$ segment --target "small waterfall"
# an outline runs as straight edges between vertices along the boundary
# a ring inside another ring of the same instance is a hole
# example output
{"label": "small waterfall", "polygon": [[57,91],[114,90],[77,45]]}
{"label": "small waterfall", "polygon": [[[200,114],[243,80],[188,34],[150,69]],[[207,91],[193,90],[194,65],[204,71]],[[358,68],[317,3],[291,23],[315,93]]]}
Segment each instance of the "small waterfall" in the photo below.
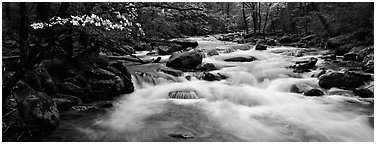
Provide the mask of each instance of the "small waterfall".
{"label": "small waterfall", "polygon": [[153,86],[166,84],[175,82],[179,82],[178,81],[177,79],[170,78],[170,79],[158,77],[153,76],[146,73],[140,72],[135,72],[134,76],[133,74],[132,77],[132,81],[135,86],[136,89],[139,89],[148,87]]}
{"label": "small waterfall", "polygon": [[196,91],[192,90],[187,90],[189,91],[173,91],[168,94],[168,98],[171,99],[198,99],[198,97]]}

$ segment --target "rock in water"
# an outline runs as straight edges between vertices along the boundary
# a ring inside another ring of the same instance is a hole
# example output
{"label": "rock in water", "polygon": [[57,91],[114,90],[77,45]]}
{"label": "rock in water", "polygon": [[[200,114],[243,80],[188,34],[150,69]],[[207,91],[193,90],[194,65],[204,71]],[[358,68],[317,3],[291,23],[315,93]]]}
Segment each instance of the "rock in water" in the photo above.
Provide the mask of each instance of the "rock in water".
{"label": "rock in water", "polygon": [[198,51],[193,51],[189,52],[187,51],[176,55],[170,58],[166,64],[166,66],[173,68],[180,69],[193,69],[200,65],[202,63],[203,55]]}
{"label": "rock in water", "polygon": [[278,41],[281,43],[288,43],[292,42],[292,37],[288,36],[284,36]]}
{"label": "rock in water", "polygon": [[267,48],[267,46],[259,44],[258,43],[255,47],[255,50],[266,50]]}
{"label": "rock in water", "polygon": [[247,57],[234,57],[226,59],[224,59],[224,61],[231,62],[251,62],[255,60],[258,60],[254,57],[251,56]]}
{"label": "rock in water", "polygon": [[371,90],[363,88],[357,88],[353,90],[354,93],[359,96],[363,98],[373,98],[374,96],[373,92]]}
{"label": "rock in water", "polygon": [[314,68],[318,60],[318,59],[313,57],[308,60],[306,61],[300,61],[296,62],[296,64],[291,67],[294,68],[307,69]]}
{"label": "rock in water", "polygon": [[208,56],[219,55],[219,54],[216,49],[210,49],[212,50],[208,50],[207,53]]}
{"label": "rock in water", "polygon": [[192,47],[194,48],[198,46],[198,42],[196,41],[195,41],[188,39],[172,39],[171,41],[182,46],[184,48]]}
{"label": "rock in water", "polygon": [[303,95],[308,96],[320,96],[324,95],[324,92],[320,91],[322,90],[316,89],[312,89],[308,91],[303,93]]}
{"label": "rock in water", "polygon": [[20,105],[20,116],[26,120],[28,120],[29,125],[30,124],[35,125],[48,131],[54,130],[58,125],[59,123],[59,118],[60,116],[56,105],[52,99],[49,96],[42,92],[36,92],[27,96],[24,100]]}
{"label": "rock in water", "polygon": [[357,56],[357,54],[355,53],[348,53],[344,54],[344,59],[342,59],[346,61],[349,60],[356,60]]}
{"label": "rock in water", "polygon": [[364,84],[365,84],[365,80],[363,78],[349,75],[345,73],[335,72],[331,72],[320,76],[319,79],[319,86],[323,88],[328,89],[334,87],[347,89],[356,88]]}

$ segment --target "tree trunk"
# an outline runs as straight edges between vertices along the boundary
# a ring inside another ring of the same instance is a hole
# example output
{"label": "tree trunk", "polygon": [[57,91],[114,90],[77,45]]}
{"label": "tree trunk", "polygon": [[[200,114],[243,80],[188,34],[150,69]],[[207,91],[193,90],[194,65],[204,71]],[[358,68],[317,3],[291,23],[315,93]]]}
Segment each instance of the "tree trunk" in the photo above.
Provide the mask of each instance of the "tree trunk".
{"label": "tree trunk", "polygon": [[261,25],[262,21],[261,14],[261,2],[258,2],[258,21],[259,19],[258,26],[258,33],[261,33]]}
{"label": "tree trunk", "polygon": [[257,30],[257,23],[256,8],[256,4],[253,2],[251,2],[252,9],[252,13],[253,25],[254,29],[253,32],[256,36]]}
{"label": "tree trunk", "polygon": [[263,28],[263,34],[265,34],[265,29],[267,24],[269,13],[270,7],[272,3],[269,3],[268,5],[267,12],[265,18],[265,20]]}
{"label": "tree trunk", "polygon": [[326,20],[323,16],[317,13],[316,14],[319,18],[324,27],[327,32],[328,32],[329,36],[332,36],[333,34],[333,33],[330,29],[329,25]]}
{"label": "tree trunk", "polygon": [[244,25],[245,25],[244,28],[246,34],[248,34],[248,26],[245,13],[245,4],[243,1],[242,6],[242,10]]}

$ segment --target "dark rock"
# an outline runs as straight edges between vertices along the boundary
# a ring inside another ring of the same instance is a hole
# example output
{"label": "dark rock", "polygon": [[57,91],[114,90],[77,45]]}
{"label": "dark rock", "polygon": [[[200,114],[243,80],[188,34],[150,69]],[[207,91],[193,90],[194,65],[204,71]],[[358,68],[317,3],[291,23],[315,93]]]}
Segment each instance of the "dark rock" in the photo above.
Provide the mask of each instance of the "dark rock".
{"label": "dark rock", "polygon": [[152,50],[152,46],[150,44],[141,42],[137,44],[135,44],[137,45],[132,48],[136,51],[147,51]]}
{"label": "dark rock", "polygon": [[316,35],[315,34],[311,34],[311,35],[306,36],[300,39],[302,40],[311,41]]}
{"label": "dark rock", "polygon": [[358,52],[356,52],[358,55],[356,59],[358,61],[363,61],[363,59],[367,56],[371,54],[373,54],[374,50],[374,46],[373,45],[368,47],[367,47],[363,49]]}
{"label": "dark rock", "polygon": [[320,78],[319,77],[327,72],[325,71],[327,70],[322,69],[318,70],[310,77]]}
{"label": "dark rock", "polygon": [[51,77],[45,68],[41,67],[39,67],[35,69],[26,73],[24,77],[25,82],[29,84],[34,90],[39,91],[45,92],[50,95],[56,95],[57,91],[57,89]]}
{"label": "dark rock", "polygon": [[203,75],[202,79],[208,81],[218,81],[222,79],[223,78],[219,75],[216,75],[208,72],[204,72]]}
{"label": "dark rock", "polygon": [[59,93],[58,98],[66,99],[70,101],[71,101],[72,105],[80,105],[84,103],[82,101],[79,97],[75,96],[63,94],[60,94]]}
{"label": "dark rock", "polygon": [[371,53],[369,54],[365,57],[361,63],[362,65],[362,69],[366,72],[373,73],[374,71],[374,53]]}
{"label": "dark rock", "polygon": [[328,89],[334,87],[347,89],[356,88],[364,84],[365,84],[365,80],[359,77],[349,75],[345,73],[335,72],[331,72],[320,76],[319,79],[319,86],[323,88]]}
{"label": "dark rock", "polygon": [[54,102],[49,96],[42,92],[36,92],[27,96],[24,100],[20,105],[19,109],[20,111],[20,115],[23,119],[27,120],[27,123],[31,124],[36,125],[46,131],[51,131],[55,129],[58,126],[59,122],[59,118],[60,116],[56,106]]}
{"label": "dark rock", "polygon": [[373,92],[371,90],[363,88],[355,88],[357,89],[353,89],[353,92],[357,95],[363,98],[373,98],[374,96]]}
{"label": "dark rock", "polygon": [[110,79],[115,77],[117,76],[113,73],[107,70],[99,68],[95,68],[89,71],[86,71],[85,74],[88,79],[96,78],[105,79]]}
{"label": "dark rock", "polygon": [[356,60],[357,56],[357,54],[355,53],[346,53],[345,55],[344,53],[344,58],[342,59],[346,61],[349,60]]}
{"label": "dark rock", "polygon": [[173,39],[170,41],[180,45],[184,48],[192,47],[194,48],[198,46],[198,42],[196,41],[195,41],[188,39]]}
{"label": "dark rock", "polygon": [[350,41],[352,36],[350,35],[352,34],[343,34],[345,35],[341,35],[334,37],[333,37],[329,39],[328,40],[326,44],[326,48],[329,49],[335,49],[344,44]]}
{"label": "dark rock", "polygon": [[324,95],[324,92],[320,91],[322,90],[316,89],[312,89],[308,91],[303,93],[303,95],[308,96],[320,96]]}
{"label": "dark rock", "polygon": [[351,76],[359,77],[367,81],[369,81],[373,80],[373,78],[371,74],[364,73],[357,71],[346,71],[345,73]]}
{"label": "dark rock", "polygon": [[257,60],[255,57],[251,56],[247,57],[235,57],[224,59],[224,61],[229,62],[251,62]]}
{"label": "dark rock", "polygon": [[172,133],[174,134],[170,134],[167,136],[174,138],[185,139],[189,138],[193,138],[195,137],[191,134],[179,133]]}
{"label": "dark rock", "polygon": [[336,60],[336,55],[332,53],[327,53],[329,54],[325,54],[319,57],[319,58],[327,60],[327,59],[332,60]]}
{"label": "dark rock", "polygon": [[81,96],[85,95],[85,89],[70,82],[62,82],[57,85],[59,93],[66,94]]}
{"label": "dark rock", "polygon": [[112,102],[110,101],[102,101],[95,103],[95,106],[98,108],[110,108],[114,106]]}
{"label": "dark rock", "polygon": [[297,68],[299,69],[294,69],[293,72],[296,73],[300,73],[311,72],[311,70],[307,69],[302,68],[304,69],[300,68]]}
{"label": "dark rock", "polygon": [[201,52],[197,51],[194,51],[190,52],[184,52],[175,56],[170,58],[166,64],[166,66],[173,68],[180,69],[193,69],[200,65],[202,62],[203,56]]}
{"label": "dark rock", "polygon": [[94,58],[94,62],[101,68],[107,68],[109,65],[109,61],[110,61],[108,57],[105,55],[99,55],[95,60]]}
{"label": "dark rock", "polygon": [[281,43],[288,43],[292,42],[292,37],[290,36],[286,36],[286,35],[282,37],[279,41]]}
{"label": "dark rock", "polygon": [[219,54],[216,49],[210,49],[212,50],[208,50],[207,53],[208,56],[219,55]]}
{"label": "dark rock", "polygon": [[184,50],[185,48],[184,49],[181,45],[172,43],[173,44],[164,45],[160,45],[156,47],[157,49],[158,54],[161,55],[170,55],[175,52]]}
{"label": "dark rock", "polygon": [[73,105],[72,101],[68,100],[70,99],[60,98],[52,98],[52,99],[55,103],[57,106],[58,111],[60,112],[65,111],[71,108]]}
{"label": "dark rock", "polygon": [[210,63],[206,63],[202,65],[200,65],[197,69],[197,70],[204,71],[208,71],[217,70],[216,66],[214,64]]}
{"label": "dark rock", "polygon": [[164,73],[172,75],[176,77],[182,76],[183,74],[183,72],[182,71],[169,68],[160,68],[156,71],[160,71]]}
{"label": "dark rock", "polygon": [[273,39],[267,39],[266,42],[267,45],[272,46],[276,46],[277,44],[277,42]]}
{"label": "dark rock", "polygon": [[258,44],[255,46],[255,50],[266,50],[267,48],[267,46]]}
{"label": "dark rock", "polygon": [[292,68],[307,69],[314,68],[318,60],[318,59],[313,57],[308,60],[304,61],[297,61],[295,65],[292,66]]}

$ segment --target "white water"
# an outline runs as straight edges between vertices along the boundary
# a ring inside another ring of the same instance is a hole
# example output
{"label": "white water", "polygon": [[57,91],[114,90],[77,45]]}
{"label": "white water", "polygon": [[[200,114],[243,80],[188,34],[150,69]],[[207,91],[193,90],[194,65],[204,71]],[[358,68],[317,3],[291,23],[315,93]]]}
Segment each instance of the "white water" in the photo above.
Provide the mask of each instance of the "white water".
{"label": "white water", "polygon": [[[80,130],[87,135],[88,140],[99,141],[185,141],[168,137],[170,133],[181,132],[195,136],[191,139],[185,139],[189,141],[342,141],[373,141],[374,132],[368,121],[368,115],[362,113],[362,107],[351,105],[346,101],[356,98],[336,95],[326,95],[322,97],[306,97],[302,95],[289,92],[292,85],[298,83],[306,83],[312,86],[317,86],[318,80],[314,78],[309,78],[308,74],[296,74],[286,68],[292,64],[295,58],[270,53],[270,50],[262,51],[256,51],[252,49],[248,51],[240,51],[206,58],[202,61],[213,63],[222,70],[213,71],[229,76],[227,80],[211,82],[196,80],[177,83],[160,80],[150,86],[146,80],[142,87],[138,86],[134,93],[122,96],[114,111],[110,113],[108,117],[102,119],[98,119],[96,125],[104,129],[103,133],[90,131],[89,127]],[[199,99],[168,99],[169,93],[173,91],[192,91],[196,92]],[[241,63],[233,62],[224,62],[223,59],[237,56],[255,56],[259,61]]]}

